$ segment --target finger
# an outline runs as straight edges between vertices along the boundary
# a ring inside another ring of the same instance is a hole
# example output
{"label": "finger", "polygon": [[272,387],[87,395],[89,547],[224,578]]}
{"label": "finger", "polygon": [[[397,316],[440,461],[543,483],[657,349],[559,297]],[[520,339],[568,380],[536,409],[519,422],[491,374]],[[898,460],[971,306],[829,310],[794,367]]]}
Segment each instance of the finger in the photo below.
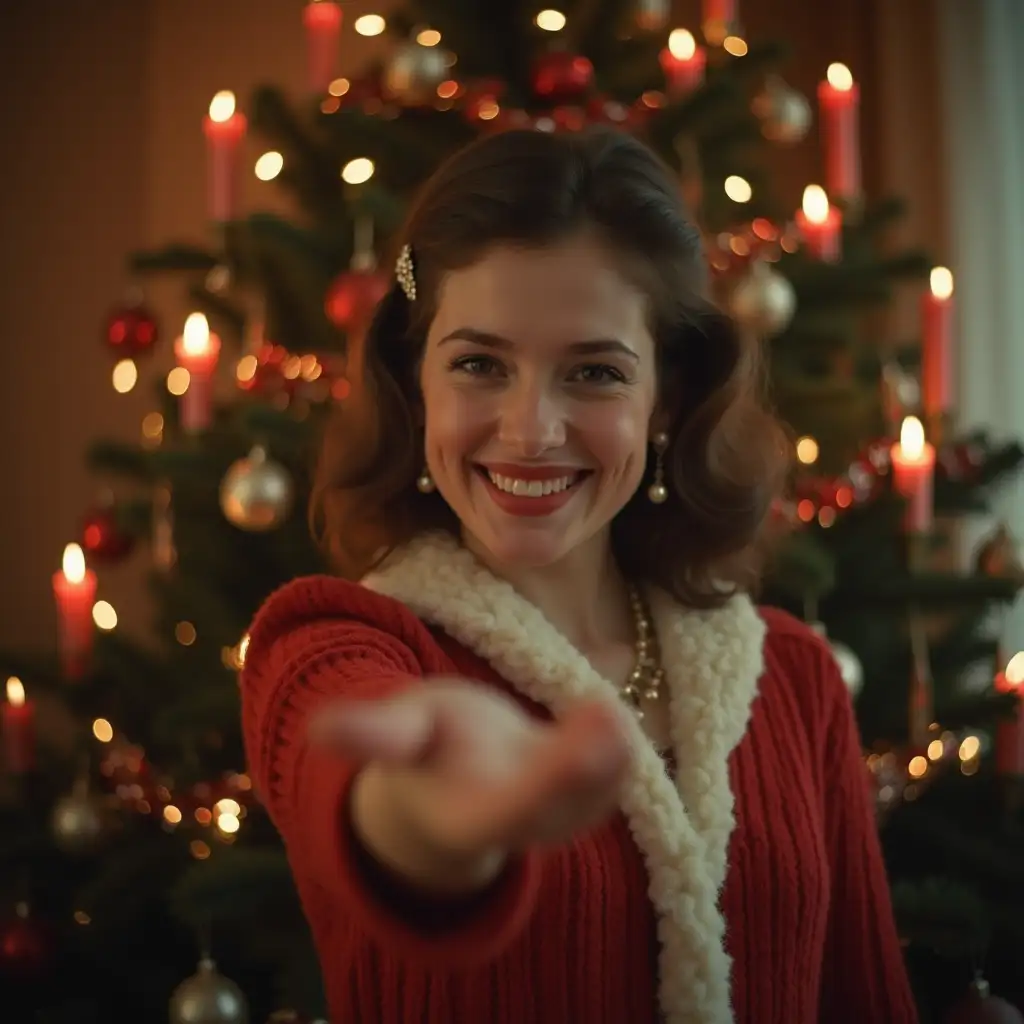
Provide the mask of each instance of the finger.
{"label": "finger", "polygon": [[394,700],[377,702],[355,701],[336,703],[315,717],[311,724],[310,735],[313,742],[331,749],[342,756],[361,762],[376,760],[391,763],[410,763],[420,758],[429,745],[433,731],[434,712],[427,702],[415,699],[399,698]]}

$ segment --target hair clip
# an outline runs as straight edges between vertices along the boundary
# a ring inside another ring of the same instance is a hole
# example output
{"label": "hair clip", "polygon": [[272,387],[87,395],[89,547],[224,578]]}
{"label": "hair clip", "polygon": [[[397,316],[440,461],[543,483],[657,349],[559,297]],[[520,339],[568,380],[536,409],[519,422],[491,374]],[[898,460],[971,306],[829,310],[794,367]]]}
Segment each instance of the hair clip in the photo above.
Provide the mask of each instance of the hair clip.
{"label": "hair clip", "polygon": [[416,298],[416,284],[411,246],[406,244],[402,247],[395,266],[395,273],[398,281],[409,302],[414,302]]}

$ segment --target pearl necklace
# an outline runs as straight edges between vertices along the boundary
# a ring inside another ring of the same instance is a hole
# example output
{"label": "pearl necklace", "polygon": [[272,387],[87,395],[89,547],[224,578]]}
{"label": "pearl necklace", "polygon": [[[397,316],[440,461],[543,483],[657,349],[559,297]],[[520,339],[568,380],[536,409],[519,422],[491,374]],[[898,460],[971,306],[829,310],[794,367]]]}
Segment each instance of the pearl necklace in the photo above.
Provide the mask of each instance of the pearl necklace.
{"label": "pearl necklace", "polygon": [[628,596],[635,623],[636,637],[636,650],[634,666],[626,683],[619,695],[641,721],[644,716],[641,701],[655,702],[659,698],[664,675],[661,665],[660,650],[652,618],[645,601],[636,587],[629,585]]}

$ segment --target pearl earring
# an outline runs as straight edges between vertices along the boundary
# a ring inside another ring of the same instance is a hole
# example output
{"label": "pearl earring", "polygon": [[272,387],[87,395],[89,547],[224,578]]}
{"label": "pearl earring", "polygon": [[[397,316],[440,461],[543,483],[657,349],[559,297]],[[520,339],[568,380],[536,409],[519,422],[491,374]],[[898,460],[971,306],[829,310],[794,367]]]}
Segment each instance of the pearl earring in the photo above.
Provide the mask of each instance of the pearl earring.
{"label": "pearl earring", "polygon": [[651,442],[655,452],[654,479],[647,492],[649,500],[655,504],[662,504],[668,499],[668,490],[664,482],[664,467],[663,458],[669,442],[668,435],[660,431],[653,437]]}
{"label": "pearl earring", "polygon": [[421,493],[426,494],[432,493],[436,490],[436,486],[428,468],[425,466],[416,483],[418,489]]}

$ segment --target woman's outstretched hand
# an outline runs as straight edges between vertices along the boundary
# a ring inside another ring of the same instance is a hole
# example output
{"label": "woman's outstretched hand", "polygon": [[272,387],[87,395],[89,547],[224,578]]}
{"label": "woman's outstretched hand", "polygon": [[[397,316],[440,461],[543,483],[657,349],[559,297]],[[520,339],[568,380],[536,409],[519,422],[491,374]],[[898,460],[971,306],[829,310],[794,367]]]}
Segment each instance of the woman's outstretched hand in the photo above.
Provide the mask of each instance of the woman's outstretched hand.
{"label": "woman's outstretched hand", "polygon": [[352,821],[358,835],[374,855],[414,883],[447,891],[479,888],[496,876],[508,854],[538,842],[560,842],[603,821],[615,808],[620,784],[629,764],[623,709],[594,703],[578,706],[560,722],[546,723],[532,719],[508,697],[479,683],[453,679],[431,679],[390,700],[375,702],[339,702],[326,707],[312,724],[312,740],[363,766],[352,793]]}

